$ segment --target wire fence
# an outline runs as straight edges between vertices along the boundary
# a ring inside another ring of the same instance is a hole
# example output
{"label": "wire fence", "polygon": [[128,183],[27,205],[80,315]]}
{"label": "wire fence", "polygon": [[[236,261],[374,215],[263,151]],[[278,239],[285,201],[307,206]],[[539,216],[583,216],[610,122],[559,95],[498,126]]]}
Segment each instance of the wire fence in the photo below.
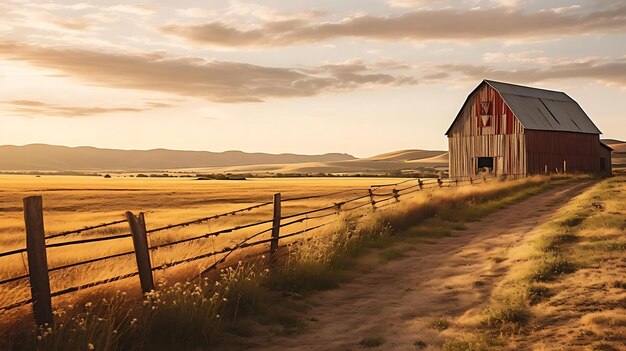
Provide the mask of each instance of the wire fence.
{"label": "wire fence", "polygon": [[[44,317],[37,321],[37,309],[46,304],[51,305],[51,298],[133,277],[140,276],[144,292],[155,286],[144,286],[145,269],[142,273],[140,253],[145,251],[150,282],[153,272],[208,258],[222,256],[204,271],[215,268],[226,261],[230,255],[237,251],[270,243],[270,255],[275,254],[279,241],[289,238],[294,238],[336,223],[341,219],[340,215],[369,207],[374,210],[397,204],[400,200],[418,192],[436,188],[449,188],[470,185],[479,182],[486,182],[489,177],[482,177],[478,179],[457,180],[443,179],[406,179],[395,183],[375,184],[367,188],[346,190],[320,194],[281,199],[261,203],[222,213],[146,230],[142,213],[139,218],[142,225],[133,226],[132,213],[127,212],[127,218],[48,235],[43,234],[43,209],[34,209],[40,212],[42,224],[42,232],[29,231],[29,218],[25,218],[27,225],[27,243],[32,243],[30,237],[39,235],[42,240],[38,248],[29,246],[0,253],[0,257],[17,256],[27,253],[29,261],[29,271],[25,274],[0,279],[0,287],[28,279],[33,296],[39,296],[36,304],[33,297],[2,306],[0,310],[9,310],[32,303],[35,309],[35,318],[38,323],[51,318]],[[50,292],[50,273],[113,259],[135,256],[139,270]],[[104,242],[132,237],[134,249],[52,267],[45,267],[45,274],[37,276],[33,270],[37,271],[42,267],[33,266],[34,259],[39,256],[46,257],[46,249]],[[161,232],[216,220],[225,217],[249,212],[273,205],[274,213],[271,219],[256,221],[198,234],[152,245],[147,244],[149,239]],[[252,234],[239,239],[234,244],[190,257],[184,257],[152,266],[149,256],[158,250],[196,241],[239,232],[245,229],[252,229],[270,224],[269,228],[260,228]],[[328,205],[291,214],[281,215],[280,204],[324,198],[330,200]],[[71,236],[75,236],[123,224],[130,224],[130,233],[73,239],[57,242],[48,242],[52,239]],[[280,230],[296,224],[314,222],[309,227],[281,235]],[[42,293],[34,290],[43,284],[48,290]],[[270,233],[272,237],[255,240],[261,236]],[[142,239],[145,244],[140,246]],[[360,217],[368,215],[364,213]]]}

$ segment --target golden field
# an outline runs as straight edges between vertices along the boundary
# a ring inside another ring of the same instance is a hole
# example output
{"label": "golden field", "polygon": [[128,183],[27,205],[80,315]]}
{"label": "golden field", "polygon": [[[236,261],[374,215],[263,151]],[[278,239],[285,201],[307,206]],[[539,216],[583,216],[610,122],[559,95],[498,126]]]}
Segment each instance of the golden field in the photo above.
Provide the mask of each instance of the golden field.
{"label": "golden field", "polygon": [[[323,198],[286,202],[281,206],[283,216],[325,206],[365,193],[372,184],[397,183],[398,178],[264,178],[241,181],[225,180],[197,180],[189,178],[109,178],[70,176],[46,176],[0,175],[1,192],[0,203],[0,252],[25,247],[25,235],[22,208],[22,198],[33,195],[43,195],[45,229],[47,235],[112,221],[124,219],[124,211],[145,212],[147,229],[218,214],[270,201],[274,193],[280,192],[285,199],[350,190],[355,190]],[[53,292],[70,287],[135,271],[134,256],[106,260],[51,273],[51,288]],[[271,224],[267,224],[218,236],[164,248],[152,252],[152,264],[155,266],[232,246],[247,236],[268,228]],[[234,226],[271,219],[272,205],[247,212],[202,223],[155,233],[149,236],[150,245],[154,245],[185,237],[195,236]],[[132,250],[132,238],[113,240],[48,249],[48,266],[52,267]],[[30,293],[25,280],[0,286],[0,307],[29,298]],[[0,258],[0,280],[26,273],[26,254]],[[126,223],[49,240],[50,243],[96,236],[128,233],[129,229]],[[281,234],[286,234],[310,227],[321,221],[312,220],[283,228]],[[219,257],[198,261],[206,266],[216,261]],[[257,239],[270,237],[267,232]],[[369,201],[365,199],[354,205]]]}
{"label": "golden field", "polygon": [[[56,315],[54,325],[47,331],[19,333],[16,327],[30,321],[30,305],[5,313],[0,323],[0,330],[13,330],[4,341],[10,350],[38,335],[43,338],[29,349],[63,350],[72,345],[96,345],[96,349],[150,349],[159,344],[195,346],[219,343],[225,330],[238,330],[251,322],[249,318],[275,318],[288,331],[294,312],[285,307],[284,293],[295,292],[298,300],[308,292],[332,288],[347,277],[359,275],[369,262],[383,262],[409,257],[409,250],[427,250],[416,258],[432,250],[422,245],[431,245],[455,231],[467,229],[465,224],[535,194],[577,181],[571,178],[539,176],[509,181],[490,180],[467,186],[420,191],[401,198],[400,203],[372,213],[367,198],[354,203],[366,205],[356,212],[369,215],[362,219],[334,215],[281,229],[284,235],[330,220],[340,224],[304,236],[313,239],[286,251],[284,263],[268,265],[266,259],[237,265],[238,256],[228,260],[234,267],[217,276],[215,281],[193,279],[201,269],[215,262],[221,256],[204,259],[155,273],[158,283],[156,292],[148,294],[141,303],[138,278],[132,278],[52,299]],[[14,238],[4,243],[0,251],[23,246],[21,198],[34,194],[43,194],[47,235],[61,231],[123,218],[124,210],[145,211],[148,229],[220,213],[268,201],[277,190],[287,199],[345,190],[350,192],[323,198],[284,202],[283,216],[329,205],[365,193],[370,185],[396,183],[403,179],[347,178],[255,179],[244,181],[199,181],[187,178],[115,178],[6,176],[2,178],[5,196],[1,208],[7,215],[2,218],[1,227],[5,238]],[[136,271],[133,255],[124,258],[113,259],[51,274],[52,291]],[[201,254],[235,244],[242,239],[271,226],[267,224],[247,230],[183,244],[152,252],[153,266]],[[244,224],[271,219],[271,205],[242,214],[178,229],[148,234],[152,245]],[[131,238],[48,249],[48,263],[52,267],[132,249]],[[30,297],[26,283],[6,285],[0,292],[3,305]],[[25,266],[18,255],[1,261],[3,277],[23,274]],[[114,229],[49,240],[48,243],[129,231],[123,222]],[[458,266],[446,262],[449,256],[429,263],[437,267],[451,269]],[[390,287],[393,292],[409,291],[403,284]],[[353,259],[365,253],[364,262],[356,264]],[[437,269],[426,269],[422,261],[420,275]],[[416,266],[412,264],[405,267],[414,275]],[[265,253],[269,245],[265,244],[257,248]],[[295,236],[281,243],[304,238]],[[458,240],[455,234],[449,238],[455,244]],[[363,288],[368,291],[373,288],[369,283]],[[258,239],[268,238],[268,233]]]}

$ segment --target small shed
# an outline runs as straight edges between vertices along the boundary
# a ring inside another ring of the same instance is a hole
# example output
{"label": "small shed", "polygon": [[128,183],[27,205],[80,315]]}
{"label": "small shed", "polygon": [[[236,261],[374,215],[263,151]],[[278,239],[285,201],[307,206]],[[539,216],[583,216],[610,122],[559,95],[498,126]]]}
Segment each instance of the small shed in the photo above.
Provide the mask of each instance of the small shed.
{"label": "small shed", "polygon": [[446,134],[449,142],[449,170],[451,179],[464,179],[487,175],[493,176],[508,175],[522,176],[543,173],[574,173],[579,172],[609,175],[611,171],[611,148],[601,142],[599,137],[601,132],[577,103],[566,93],[487,80],[483,80],[469,95]]}

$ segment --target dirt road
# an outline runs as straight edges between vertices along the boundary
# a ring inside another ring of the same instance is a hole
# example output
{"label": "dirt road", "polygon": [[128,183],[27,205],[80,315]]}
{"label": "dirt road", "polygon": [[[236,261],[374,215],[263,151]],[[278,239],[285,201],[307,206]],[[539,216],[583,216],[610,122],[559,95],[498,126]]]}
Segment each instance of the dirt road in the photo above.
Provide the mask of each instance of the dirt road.
{"label": "dirt road", "polygon": [[478,314],[485,307],[494,288],[515,262],[507,257],[507,252],[523,243],[527,239],[525,235],[549,219],[554,211],[573,197],[583,192],[591,182],[571,184],[552,189],[492,214],[477,222],[468,223],[468,228],[449,237],[433,240],[431,244],[420,244],[413,250],[406,253],[406,257],[387,263],[333,290],[320,293],[311,299],[314,306],[307,312],[306,319],[310,321],[306,331],[299,334],[260,341],[252,348],[256,350],[354,350],[363,348],[358,343],[365,338],[382,337],[386,341],[377,349],[392,350],[409,350],[426,345],[427,349],[438,349],[449,335],[431,328],[433,322],[442,319],[454,322],[470,319]]}

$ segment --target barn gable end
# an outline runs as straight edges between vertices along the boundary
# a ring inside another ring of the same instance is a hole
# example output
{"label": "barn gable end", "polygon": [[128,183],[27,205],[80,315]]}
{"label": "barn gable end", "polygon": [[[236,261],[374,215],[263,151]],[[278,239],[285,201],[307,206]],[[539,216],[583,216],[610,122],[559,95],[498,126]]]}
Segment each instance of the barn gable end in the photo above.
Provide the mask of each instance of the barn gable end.
{"label": "barn gable end", "polygon": [[610,173],[610,166],[605,166],[602,160],[607,158],[607,151],[602,148],[599,139],[600,131],[577,103],[566,94],[562,92],[527,87],[487,80],[483,80],[469,95],[446,134],[449,140],[450,162],[450,176],[456,178],[469,178],[479,176],[482,170],[497,175],[523,175],[547,172],[560,172],[567,171],[601,173]]}

